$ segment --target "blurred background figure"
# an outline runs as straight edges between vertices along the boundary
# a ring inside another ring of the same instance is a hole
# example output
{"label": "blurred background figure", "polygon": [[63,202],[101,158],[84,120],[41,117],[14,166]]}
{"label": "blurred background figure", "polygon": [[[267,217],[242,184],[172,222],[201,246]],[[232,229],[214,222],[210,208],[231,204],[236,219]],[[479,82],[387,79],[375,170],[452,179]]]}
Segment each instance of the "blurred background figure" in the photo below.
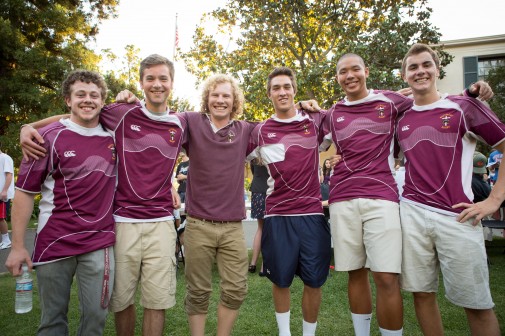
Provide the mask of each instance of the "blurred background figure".
{"label": "blurred background figure", "polygon": [[[268,188],[267,181],[270,176],[266,167],[258,164],[255,159],[250,165],[253,176],[250,188],[251,194],[251,217],[257,219],[258,227],[253,242],[253,249],[251,261],[249,268],[250,273],[256,273],[256,265],[261,249],[261,240],[264,217],[265,204],[266,192]],[[262,266],[259,275],[263,277],[264,275]]]}
{"label": "blurred background figure", "polygon": [[175,176],[179,185],[177,191],[180,197],[181,201],[181,203],[185,203],[186,188],[188,171],[189,169],[189,158],[186,154],[185,152],[181,151],[180,153],[181,161],[177,167]]}

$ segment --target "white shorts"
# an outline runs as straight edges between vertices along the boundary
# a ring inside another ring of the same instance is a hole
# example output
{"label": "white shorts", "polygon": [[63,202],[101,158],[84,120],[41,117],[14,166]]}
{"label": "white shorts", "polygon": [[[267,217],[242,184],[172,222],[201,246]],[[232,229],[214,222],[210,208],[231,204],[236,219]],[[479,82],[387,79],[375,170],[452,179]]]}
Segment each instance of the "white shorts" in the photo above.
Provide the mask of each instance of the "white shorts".
{"label": "white shorts", "polygon": [[411,292],[437,292],[438,286],[439,270],[441,270],[447,299],[455,305],[472,309],[491,309],[494,305],[490,294],[487,260],[481,223],[473,227],[472,220],[462,223],[456,222],[456,216],[450,216],[443,214],[405,202],[401,202],[400,209],[402,225],[403,243],[403,261],[401,279],[402,289]]}
{"label": "white shorts", "polygon": [[335,267],[336,271],[350,271],[365,267],[375,272],[400,273],[401,269],[402,242],[401,237],[401,228],[399,214],[399,205],[394,202],[384,200],[359,198],[346,201],[335,202],[330,205],[330,223],[334,249]]}

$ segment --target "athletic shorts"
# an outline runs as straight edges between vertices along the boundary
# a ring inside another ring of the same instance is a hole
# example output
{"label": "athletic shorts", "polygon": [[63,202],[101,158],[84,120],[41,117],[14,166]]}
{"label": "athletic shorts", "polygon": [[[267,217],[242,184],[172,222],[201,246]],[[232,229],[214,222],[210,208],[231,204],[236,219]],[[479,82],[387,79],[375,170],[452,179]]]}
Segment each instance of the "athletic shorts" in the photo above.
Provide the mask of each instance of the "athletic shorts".
{"label": "athletic shorts", "polygon": [[365,267],[375,272],[400,273],[401,269],[402,237],[398,203],[377,199],[356,198],[351,200],[335,202],[330,205],[330,221],[334,249],[335,269],[339,271],[351,271]]}
{"label": "athletic shorts", "polygon": [[263,267],[267,277],[275,284],[283,289],[290,286],[296,274],[306,285],[313,288],[320,288],[325,282],[328,275],[331,256],[331,237],[329,227],[323,215],[302,215],[300,216],[274,216],[265,218],[261,242],[261,249],[263,257]]}
{"label": "athletic shorts", "polygon": [[443,214],[402,201],[400,207],[402,225],[403,241],[403,261],[401,283],[403,289],[410,292],[437,292],[438,288],[439,269],[442,273],[446,296],[449,301],[458,306],[473,309],[491,309],[494,305],[490,294],[488,267],[481,223],[475,226],[471,224],[473,220],[462,223],[456,222],[456,216],[450,216]]}
{"label": "athletic shorts", "polygon": [[119,312],[134,304],[137,287],[140,282],[141,297],[140,304],[145,308],[156,310],[163,310],[175,306],[176,274],[176,264],[175,249],[176,233],[173,220],[156,222],[116,223],[116,244],[114,248],[116,267],[116,274],[113,291],[110,303],[110,311]]}
{"label": "athletic shorts", "polygon": [[10,206],[10,201],[5,202],[1,201],[0,202],[0,219],[6,219],[8,218],[8,214]]}

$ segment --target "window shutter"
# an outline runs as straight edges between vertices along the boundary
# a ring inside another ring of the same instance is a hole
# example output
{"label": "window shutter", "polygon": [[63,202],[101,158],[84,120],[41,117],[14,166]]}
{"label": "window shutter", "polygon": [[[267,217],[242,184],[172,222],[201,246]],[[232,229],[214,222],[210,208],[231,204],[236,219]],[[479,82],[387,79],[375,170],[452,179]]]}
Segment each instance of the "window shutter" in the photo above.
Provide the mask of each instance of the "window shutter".
{"label": "window shutter", "polygon": [[472,57],[464,57],[463,59],[464,71],[464,85],[465,89],[467,87],[478,80],[478,57],[474,56]]}

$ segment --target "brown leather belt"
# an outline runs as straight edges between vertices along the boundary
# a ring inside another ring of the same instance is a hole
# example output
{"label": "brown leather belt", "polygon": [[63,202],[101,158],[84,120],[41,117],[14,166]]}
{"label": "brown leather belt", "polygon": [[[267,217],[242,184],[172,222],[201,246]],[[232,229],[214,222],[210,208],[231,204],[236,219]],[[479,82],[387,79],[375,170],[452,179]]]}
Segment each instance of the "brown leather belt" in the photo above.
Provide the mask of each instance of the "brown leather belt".
{"label": "brown leather belt", "polygon": [[208,223],[215,224],[221,224],[237,222],[241,222],[240,220],[236,221],[225,221],[213,220],[205,219],[193,216],[189,214],[188,215],[188,216],[194,219]]}

